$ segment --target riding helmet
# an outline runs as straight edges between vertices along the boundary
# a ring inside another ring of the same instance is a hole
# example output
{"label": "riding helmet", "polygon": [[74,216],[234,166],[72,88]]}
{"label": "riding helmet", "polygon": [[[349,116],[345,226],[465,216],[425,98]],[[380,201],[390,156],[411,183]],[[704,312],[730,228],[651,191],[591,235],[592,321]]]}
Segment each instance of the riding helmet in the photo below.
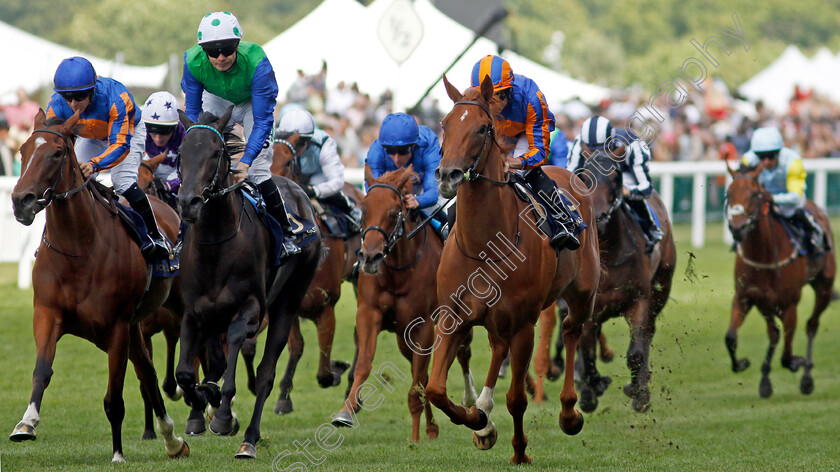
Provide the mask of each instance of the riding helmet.
{"label": "riding helmet", "polygon": [[419,133],[419,128],[417,122],[412,116],[405,113],[391,113],[383,121],[379,133],[379,141],[382,146],[400,146],[414,144],[418,141]]}
{"label": "riding helmet", "polygon": [[237,19],[232,13],[225,11],[209,13],[203,17],[198,28],[198,44],[203,45],[203,44],[233,40],[240,40],[242,37],[242,29]]}
{"label": "riding helmet", "polygon": [[781,150],[784,145],[783,139],[778,129],[774,127],[762,127],[755,130],[751,138],[750,147],[753,152],[757,153],[772,152]]}
{"label": "riding helmet", "polygon": [[301,137],[312,137],[314,133],[315,125],[313,116],[306,110],[302,108],[291,108],[282,115],[276,129],[275,133],[293,133],[297,132]]}
{"label": "riding helmet", "polygon": [[75,56],[63,60],[58,67],[54,76],[54,91],[59,92],[63,92],[82,91],[91,89],[95,86],[96,78],[96,73],[92,65],[86,58]]}
{"label": "riding helmet", "polygon": [[581,140],[591,149],[600,148],[605,145],[613,134],[613,129],[612,125],[608,119],[602,116],[594,115],[583,122],[580,133]]}
{"label": "riding helmet", "polygon": [[494,92],[513,87],[513,73],[510,64],[504,59],[495,55],[488,55],[477,62],[472,69],[471,80],[472,87],[478,87],[484,79],[484,77],[489,75],[494,85]]}
{"label": "riding helmet", "polygon": [[166,91],[160,91],[152,94],[145,103],[142,113],[142,121],[146,123],[160,125],[164,126],[175,125],[179,122],[178,107],[179,107],[178,100],[170,93]]}

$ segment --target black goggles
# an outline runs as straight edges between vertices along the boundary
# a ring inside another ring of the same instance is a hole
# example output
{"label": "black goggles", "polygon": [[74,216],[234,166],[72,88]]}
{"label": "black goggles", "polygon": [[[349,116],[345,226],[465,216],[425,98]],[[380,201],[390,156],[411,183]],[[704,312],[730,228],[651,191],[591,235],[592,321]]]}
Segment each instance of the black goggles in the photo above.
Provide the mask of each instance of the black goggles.
{"label": "black goggles", "polygon": [[238,42],[233,44],[224,45],[202,46],[203,49],[207,56],[213,58],[217,58],[220,54],[226,57],[232,56],[237,50],[238,46]]}
{"label": "black goggles", "polygon": [[147,124],[146,129],[148,134],[164,135],[168,135],[172,133],[177,125],[167,125],[151,124]]}
{"label": "black goggles", "polygon": [[89,90],[75,91],[59,92],[62,98],[69,103],[73,101],[83,101],[87,99],[92,95],[93,89],[87,89]]}
{"label": "black goggles", "polygon": [[757,157],[761,160],[770,160],[774,159],[779,156],[779,151],[770,151],[768,152],[758,152],[756,153]]}
{"label": "black goggles", "polygon": [[387,154],[392,155],[407,155],[411,152],[412,145],[403,145],[401,146],[383,146]]}

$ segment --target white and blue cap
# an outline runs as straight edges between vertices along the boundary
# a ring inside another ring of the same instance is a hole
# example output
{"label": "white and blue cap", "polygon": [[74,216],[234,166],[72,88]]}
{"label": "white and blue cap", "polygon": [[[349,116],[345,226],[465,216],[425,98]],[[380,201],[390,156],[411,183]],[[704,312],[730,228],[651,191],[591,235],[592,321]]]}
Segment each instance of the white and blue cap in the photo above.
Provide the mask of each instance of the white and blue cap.
{"label": "white and blue cap", "polygon": [[764,153],[780,151],[784,145],[784,142],[781,134],[777,128],[773,127],[762,127],[755,130],[751,138],[750,145],[750,149],[755,153]]}
{"label": "white and blue cap", "polygon": [[580,135],[582,141],[590,148],[602,148],[613,134],[613,127],[609,120],[602,116],[595,115],[585,120],[582,125]]}

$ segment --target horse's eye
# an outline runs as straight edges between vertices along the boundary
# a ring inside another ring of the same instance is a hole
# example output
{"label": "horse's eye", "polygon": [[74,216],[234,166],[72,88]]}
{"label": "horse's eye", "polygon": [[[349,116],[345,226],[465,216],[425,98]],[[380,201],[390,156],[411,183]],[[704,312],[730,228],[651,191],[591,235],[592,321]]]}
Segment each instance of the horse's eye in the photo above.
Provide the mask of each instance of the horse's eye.
{"label": "horse's eye", "polygon": [[53,153],[52,157],[58,159],[63,155],[63,151],[61,149],[58,149]]}
{"label": "horse's eye", "polygon": [[483,124],[479,127],[478,134],[484,134],[487,130],[487,126]]}

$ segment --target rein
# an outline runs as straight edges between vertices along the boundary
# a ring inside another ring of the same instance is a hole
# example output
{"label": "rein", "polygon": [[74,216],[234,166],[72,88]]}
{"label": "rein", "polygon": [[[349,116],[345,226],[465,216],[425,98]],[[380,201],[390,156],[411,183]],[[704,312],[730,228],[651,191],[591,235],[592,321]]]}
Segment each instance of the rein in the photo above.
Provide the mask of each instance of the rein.
{"label": "rein", "polygon": [[[231,172],[230,168],[232,160],[224,145],[225,142],[223,137],[217,129],[211,126],[198,124],[190,126],[187,130],[185,134],[194,129],[207,129],[212,131],[220,140],[222,144],[221,149],[216,152],[214,156],[220,156],[217,160],[217,166],[211,181],[201,192],[202,203],[206,203],[210,199],[221,197],[240,188],[244,184],[244,180],[227,187],[222,187],[222,184]],[[224,175],[220,177],[221,168],[223,159],[220,157],[224,157],[227,164],[225,168]]]}
{"label": "rein", "polygon": [[[68,157],[70,153],[71,144],[68,138],[63,134],[53,130],[45,128],[33,130],[33,133],[40,132],[50,133],[61,137],[66,146],[62,155],[62,163],[59,169],[59,172],[53,184],[45,190],[41,198],[37,200],[37,203],[42,204],[46,207],[50,205],[53,200],[64,200],[80,191],[86,187],[92,178],[92,175],[83,181],[81,185],[64,192],[56,194],[54,189],[59,183],[63,175],[63,170]],[[75,166],[70,166],[73,173],[73,181],[76,176]]]}
{"label": "rein", "polygon": [[596,223],[600,223],[608,221],[611,217],[614,212],[619,208],[624,201],[624,197],[620,196],[615,199],[609,209],[605,212],[600,215],[596,219]]}
{"label": "rein", "polygon": [[509,177],[506,177],[504,181],[497,180],[484,176],[477,171],[478,166],[484,163],[489,155],[490,151],[487,144],[492,136],[493,142],[501,151],[501,149],[496,141],[495,132],[493,124],[493,119],[489,109],[485,104],[477,101],[466,100],[456,102],[455,105],[472,105],[480,107],[487,115],[490,121],[484,134],[485,136],[481,151],[475,158],[474,164],[465,172],[464,177],[467,181],[480,180],[488,182],[494,185],[502,187],[509,183]]}
{"label": "rein", "polygon": [[[770,226],[771,245],[773,250],[773,257],[774,261],[771,263],[764,263],[751,260],[744,255],[741,242],[737,244],[737,254],[748,266],[759,269],[770,269],[775,270],[778,278],[781,278],[780,268],[793,262],[798,256],[798,248],[794,244],[791,254],[783,260],[779,261],[779,250],[776,239],[776,234]],[[760,187],[759,190],[755,192],[750,196],[750,201],[758,197],[760,204],[747,218],[747,228],[750,229],[762,215],[770,219],[769,211],[764,210],[765,205],[770,205],[764,195],[763,191]],[[731,216],[736,216],[746,212],[741,204],[734,205],[731,213],[728,205],[725,206],[727,220],[731,220]],[[754,178],[749,176],[738,176],[734,178]]]}
{"label": "rein", "polygon": [[[400,202],[401,209],[397,217],[397,221],[393,230],[389,233],[379,226],[373,225],[369,226],[362,231],[361,236],[363,245],[365,235],[370,231],[377,231],[384,235],[386,243],[383,252],[386,257],[405,233],[405,225],[406,219],[404,215],[406,211],[403,202],[403,195],[401,191],[392,185],[381,183],[371,185],[368,189],[368,193],[374,188],[380,187],[388,189],[396,193]],[[383,259],[383,263],[389,268],[393,270],[404,270],[414,266],[418,263],[423,252],[427,238],[427,231],[424,231],[424,240],[413,261],[403,266],[391,266]]]}

